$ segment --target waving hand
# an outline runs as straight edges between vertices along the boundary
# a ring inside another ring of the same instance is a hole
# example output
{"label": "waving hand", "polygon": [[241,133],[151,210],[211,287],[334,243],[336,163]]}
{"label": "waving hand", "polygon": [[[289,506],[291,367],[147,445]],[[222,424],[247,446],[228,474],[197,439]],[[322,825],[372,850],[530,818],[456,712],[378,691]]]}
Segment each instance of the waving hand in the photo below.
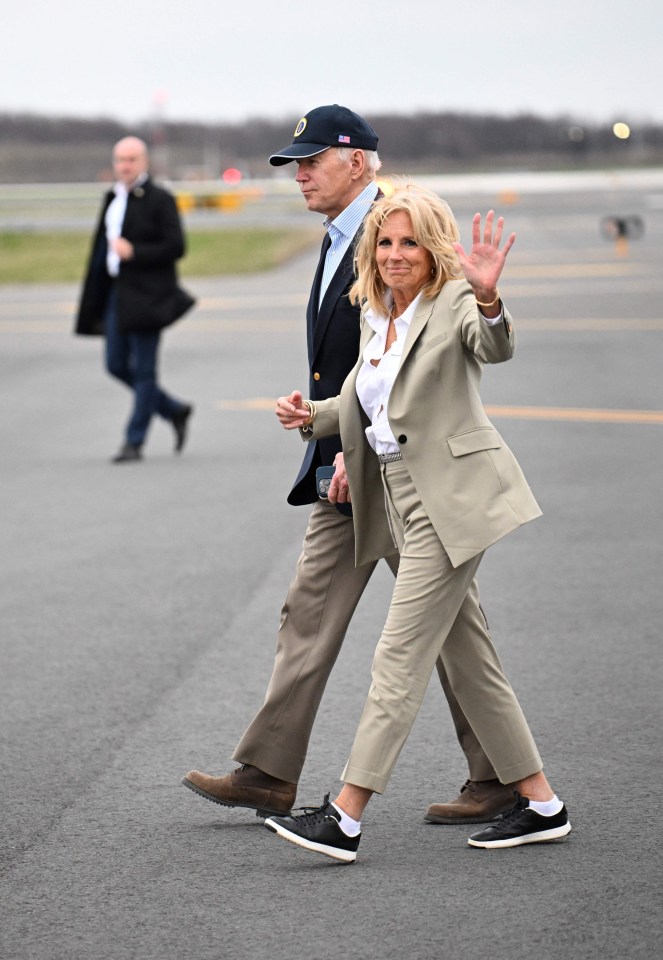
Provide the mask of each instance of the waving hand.
{"label": "waving hand", "polygon": [[[486,216],[483,234],[481,227],[481,214],[475,214],[472,225],[472,247],[468,253],[459,242],[453,244],[459,259],[461,268],[468,282],[472,287],[478,302],[485,305],[492,305],[493,299],[497,308],[495,315],[499,313],[499,296],[497,290],[497,283],[503,269],[507,254],[515,241],[516,235],[512,232],[500,250],[504,223],[503,217],[498,218],[493,231],[495,212],[491,209]],[[481,310],[489,316],[490,312]]]}

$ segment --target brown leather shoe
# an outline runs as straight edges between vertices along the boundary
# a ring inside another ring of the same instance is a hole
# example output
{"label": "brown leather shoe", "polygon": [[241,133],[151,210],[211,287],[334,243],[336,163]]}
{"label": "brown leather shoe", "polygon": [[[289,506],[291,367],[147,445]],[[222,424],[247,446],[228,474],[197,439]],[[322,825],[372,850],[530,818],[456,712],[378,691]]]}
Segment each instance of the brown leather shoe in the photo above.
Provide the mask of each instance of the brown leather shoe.
{"label": "brown leather shoe", "polygon": [[252,766],[242,765],[227,775],[219,777],[211,776],[196,770],[191,771],[181,780],[184,785],[207,800],[226,806],[255,809],[258,817],[289,814],[295,801],[297,784],[277,779]]}
{"label": "brown leather shoe", "polygon": [[433,823],[444,824],[456,824],[479,823],[494,821],[499,815],[513,807],[515,800],[514,790],[504,785],[497,779],[485,781],[477,781],[467,780],[461,789],[459,796],[449,803],[439,803],[430,805],[425,815],[425,820]]}

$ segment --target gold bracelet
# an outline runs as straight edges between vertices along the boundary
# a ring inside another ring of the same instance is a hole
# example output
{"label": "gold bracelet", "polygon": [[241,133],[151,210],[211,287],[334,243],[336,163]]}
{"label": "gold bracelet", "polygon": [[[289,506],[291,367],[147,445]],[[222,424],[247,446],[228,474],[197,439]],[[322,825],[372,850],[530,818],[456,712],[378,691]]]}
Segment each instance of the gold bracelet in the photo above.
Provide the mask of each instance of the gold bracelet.
{"label": "gold bracelet", "polygon": [[309,400],[304,400],[303,402],[309,412],[309,418],[308,423],[304,426],[311,427],[317,415],[317,410],[316,406],[314,402]]}
{"label": "gold bracelet", "polygon": [[491,307],[495,305],[500,299],[500,294],[497,288],[497,295],[492,301],[488,303],[479,301],[475,298],[478,306],[483,307]]}

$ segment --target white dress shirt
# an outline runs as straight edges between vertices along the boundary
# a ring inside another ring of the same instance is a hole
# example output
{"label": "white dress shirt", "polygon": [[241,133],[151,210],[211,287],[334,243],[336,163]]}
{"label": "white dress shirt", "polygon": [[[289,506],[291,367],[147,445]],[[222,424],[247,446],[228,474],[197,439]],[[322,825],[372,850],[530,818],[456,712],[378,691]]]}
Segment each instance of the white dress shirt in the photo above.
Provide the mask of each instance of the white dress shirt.
{"label": "white dress shirt", "polygon": [[129,187],[118,181],[113,188],[115,195],[108,207],[105,216],[105,225],[107,244],[107,253],[106,262],[108,274],[113,277],[118,277],[120,265],[120,257],[112,248],[112,241],[121,236],[121,232],[126,212],[129,192],[144,182],[149,176],[145,173],[138,177],[136,181]]}

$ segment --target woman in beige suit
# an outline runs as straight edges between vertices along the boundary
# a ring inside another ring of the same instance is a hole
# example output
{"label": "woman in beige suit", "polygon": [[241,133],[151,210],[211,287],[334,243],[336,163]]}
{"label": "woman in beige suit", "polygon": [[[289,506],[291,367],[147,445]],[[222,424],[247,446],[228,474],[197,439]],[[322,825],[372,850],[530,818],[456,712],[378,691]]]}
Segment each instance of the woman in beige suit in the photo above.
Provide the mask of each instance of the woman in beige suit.
{"label": "woman in beige suit", "polygon": [[297,392],[277,400],[277,415],[285,429],[300,429],[306,440],[340,432],[347,475],[340,465],[329,492],[331,502],[353,501],[357,565],[391,553],[395,542],[402,556],[388,617],[374,656],[371,687],[342,779],[344,784],[336,800],[301,816],[268,818],[267,828],[302,847],[349,863],[356,858],[362,813],[374,791],[382,794],[419,709],[437,657],[442,656],[453,692],[502,783],[513,785],[515,806],[501,821],[471,836],[468,843],[482,848],[555,840],[571,831],[566,810],[548,784],[534,740],[493,647],[479,602],[476,573],[485,548],[541,513],[514,456],[486,415],[478,392],[483,364],[509,360],[516,341],[511,318],[496,287],[515,234],[502,243],[503,220],[488,212],[482,232],[480,215],[474,217],[471,251],[465,252],[450,208],[434,194],[410,184],[377,201],[367,219],[357,251],[357,279],[350,295],[363,304],[360,356],[339,397],[314,404]]}

